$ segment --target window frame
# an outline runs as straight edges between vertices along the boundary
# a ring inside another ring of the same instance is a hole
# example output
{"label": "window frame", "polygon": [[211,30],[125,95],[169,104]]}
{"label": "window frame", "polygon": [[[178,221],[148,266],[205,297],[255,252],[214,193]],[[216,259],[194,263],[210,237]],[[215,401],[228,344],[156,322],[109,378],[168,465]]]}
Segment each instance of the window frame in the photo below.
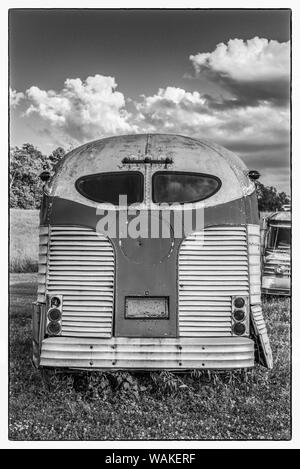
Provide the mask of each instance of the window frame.
{"label": "window frame", "polygon": [[[152,202],[159,205],[162,204],[182,204],[180,205],[193,203],[200,202],[209,198],[216,194],[220,189],[222,185],[222,181],[216,176],[204,173],[193,172],[189,171],[171,171],[167,170],[169,171],[159,171],[155,172],[152,176],[152,192],[151,196],[152,198]],[[203,198],[199,198],[184,202],[175,201],[171,202],[158,202],[155,198],[155,193],[154,189],[155,179],[156,176],[162,174],[186,175],[207,177],[215,180],[218,184],[215,190],[207,196]]]}
{"label": "window frame", "polygon": [[[271,225],[269,228],[267,235],[267,239],[266,248],[270,250],[280,250],[279,246],[278,248],[278,244],[279,230],[280,230],[284,229],[289,231],[290,233],[290,239],[289,248],[287,249],[291,249],[291,230],[289,227],[285,226],[280,226],[279,224],[277,225]],[[271,241],[273,241],[273,242],[271,246]],[[276,242],[276,247],[275,244],[275,240]],[[274,237],[273,234],[273,232],[274,233]],[[273,235],[273,239],[272,238]]]}
{"label": "window frame", "polygon": [[82,176],[75,181],[75,187],[79,194],[89,200],[96,202],[100,204],[110,204],[116,207],[120,205],[107,201],[100,201],[95,198],[88,196],[84,192],[80,190],[79,186],[80,182],[92,177],[105,176],[113,176],[117,175],[118,176],[122,174],[139,175],[139,182],[141,194],[141,200],[126,205],[129,206],[135,204],[143,204],[145,197],[145,189],[144,191],[145,179],[144,174],[140,171],[111,171],[109,172],[103,172],[90,174],[88,175]]}

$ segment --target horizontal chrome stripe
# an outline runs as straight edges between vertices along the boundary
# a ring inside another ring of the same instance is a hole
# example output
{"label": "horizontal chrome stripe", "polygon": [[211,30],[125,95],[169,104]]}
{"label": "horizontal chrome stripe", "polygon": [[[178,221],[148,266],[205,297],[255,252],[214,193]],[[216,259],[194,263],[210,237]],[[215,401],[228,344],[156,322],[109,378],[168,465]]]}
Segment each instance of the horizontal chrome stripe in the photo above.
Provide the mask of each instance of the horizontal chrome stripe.
{"label": "horizontal chrome stripe", "polygon": [[209,368],[221,369],[254,367],[254,344],[252,340],[240,337],[212,338],[182,338],[170,339],[148,338],[114,338],[108,339],[56,337],[44,339],[42,344],[40,365],[44,367],[56,367],[98,369],[104,368],[127,369],[174,369]]}

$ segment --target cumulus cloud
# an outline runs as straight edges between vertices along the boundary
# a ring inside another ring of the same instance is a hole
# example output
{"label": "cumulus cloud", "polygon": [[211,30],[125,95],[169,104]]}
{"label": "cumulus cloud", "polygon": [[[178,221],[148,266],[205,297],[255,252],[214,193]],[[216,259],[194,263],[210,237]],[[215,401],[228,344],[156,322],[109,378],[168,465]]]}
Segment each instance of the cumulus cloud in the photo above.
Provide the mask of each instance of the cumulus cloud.
{"label": "cumulus cloud", "polygon": [[63,89],[59,91],[49,90],[42,90],[36,86],[30,87],[26,92],[30,104],[25,114],[29,116],[34,113],[38,114],[44,122],[51,125],[50,131],[57,137],[61,135],[62,139],[67,138],[69,142],[81,142],[96,138],[100,138],[104,136],[133,131],[135,130],[129,122],[130,115],[125,108],[125,100],[124,96],[121,92],[116,91],[117,85],[114,77],[98,75],[90,76],[84,81],[79,78],[66,80]]}
{"label": "cumulus cloud", "polygon": [[[282,107],[276,107],[271,103],[266,101],[254,106],[221,107],[217,109],[211,106],[211,101],[208,97],[197,92],[192,93],[183,89],[169,87],[165,89],[159,89],[157,93],[151,96],[143,96],[140,102],[136,104],[137,111],[136,122],[143,132],[168,132],[188,135],[198,138],[205,138],[210,139],[228,148],[242,156],[247,164],[252,165],[251,161],[258,169],[262,168],[267,161],[272,161],[274,167],[287,165],[289,141],[289,110]],[[259,158],[255,157],[259,153]]]}
{"label": "cumulus cloud", "polygon": [[17,90],[14,90],[10,88],[10,106],[13,108],[15,108],[25,96],[24,93],[21,92],[17,92]]}
{"label": "cumulus cloud", "polygon": [[[74,145],[94,139],[117,134],[141,132],[161,132],[182,134],[198,138],[208,138],[232,150],[241,156],[249,167],[254,167],[268,176],[262,181],[270,184],[269,177],[279,181],[287,179],[284,171],[288,167],[289,149],[289,108],[287,99],[289,90],[289,44],[257,38],[246,41],[234,39],[225,44],[218,44],[213,52],[200,52],[190,57],[197,75],[203,75],[218,84],[219,95],[209,95],[172,86],[161,88],[152,95],[143,95],[134,100],[117,90],[117,84],[114,77],[98,75],[89,77],[85,80],[69,78],[65,82],[62,90],[44,90],[34,85],[26,91],[26,100],[28,104],[25,116],[38,115],[44,127],[44,131],[52,141],[63,146]],[[24,94],[12,91],[12,100],[17,104],[24,98]]]}
{"label": "cumulus cloud", "polygon": [[190,55],[190,59],[195,69],[197,75],[204,75],[221,86],[229,91],[235,97],[240,99],[242,105],[248,104],[264,100],[269,100],[278,104],[283,103],[288,99],[289,91],[290,57],[290,42],[280,43],[278,41],[255,37],[246,41],[237,38],[229,40],[227,44],[222,43],[218,44],[213,52],[201,52],[194,55]]}
{"label": "cumulus cloud", "polygon": [[138,111],[137,120],[144,131],[153,131],[158,130],[192,134],[198,137],[207,137],[226,145],[235,144],[251,145],[255,146],[260,145],[277,144],[287,140],[289,125],[289,111],[281,108],[275,109],[270,103],[264,102],[257,106],[237,107],[227,109],[221,108],[219,110],[211,108],[210,101],[196,92],[191,93],[179,88],[169,87],[165,89],[159,89],[157,94],[147,97],[143,96],[142,102],[135,103]]}

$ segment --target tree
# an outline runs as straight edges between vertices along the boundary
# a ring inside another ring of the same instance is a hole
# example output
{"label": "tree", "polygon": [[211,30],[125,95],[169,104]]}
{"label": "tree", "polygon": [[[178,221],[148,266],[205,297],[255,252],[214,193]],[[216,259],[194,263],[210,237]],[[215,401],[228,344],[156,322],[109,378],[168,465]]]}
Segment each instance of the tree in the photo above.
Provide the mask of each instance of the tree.
{"label": "tree", "polygon": [[260,182],[256,180],[256,189],[258,200],[258,205],[259,211],[277,211],[281,210],[284,204],[289,204],[290,200],[286,193],[282,192],[278,193],[275,187],[271,186],[265,186]]}
{"label": "tree", "polygon": [[10,208],[22,208],[26,209],[39,207],[42,195],[42,190],[43,184],[38,175],[44,170],[51,171],[54,165],[61,159],[64,154],[64,150],[60,147],[55,150],[48,156],[43,154],[31,144],[25,142],[21,148],[15,147],[11,149],[10,158]]}
{"label": "tree", "polygon": [[49,156],[49,159],[51,163],[51,168],[55,168],[54,167],[61,159],[65,154],[65,150],[61,147],[57,147]]}

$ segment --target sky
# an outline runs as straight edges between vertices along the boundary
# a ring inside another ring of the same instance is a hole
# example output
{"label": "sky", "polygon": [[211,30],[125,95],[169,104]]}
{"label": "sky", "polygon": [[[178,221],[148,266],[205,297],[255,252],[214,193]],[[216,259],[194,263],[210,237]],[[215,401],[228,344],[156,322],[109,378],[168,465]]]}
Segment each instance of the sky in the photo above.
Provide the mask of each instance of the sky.
{"label": "sky", "polygon": [[150,132],[173,133],[212,140],[237,153],[250,168],[260,170],[262,183],[290,193],[289,135],[290,131],[289,93],[290,51],[290,14],[287,10],[42,10],[10,10],[9,27],[10,104],[10,144],[19,146],[28,141],[47,154],[59,145],[69,149],[89,141],[113,135]]}

